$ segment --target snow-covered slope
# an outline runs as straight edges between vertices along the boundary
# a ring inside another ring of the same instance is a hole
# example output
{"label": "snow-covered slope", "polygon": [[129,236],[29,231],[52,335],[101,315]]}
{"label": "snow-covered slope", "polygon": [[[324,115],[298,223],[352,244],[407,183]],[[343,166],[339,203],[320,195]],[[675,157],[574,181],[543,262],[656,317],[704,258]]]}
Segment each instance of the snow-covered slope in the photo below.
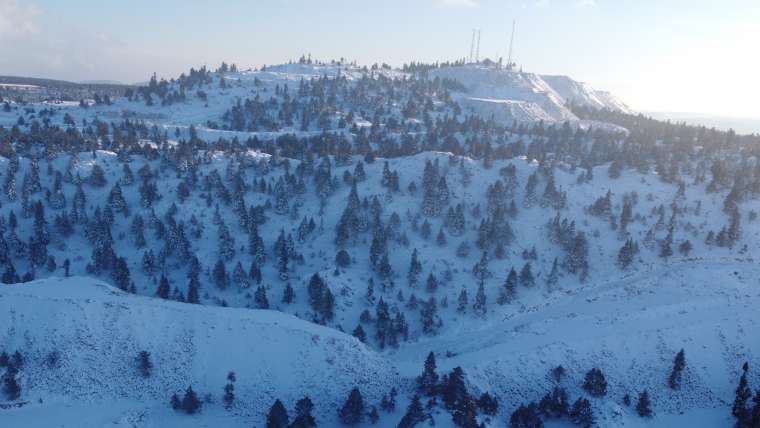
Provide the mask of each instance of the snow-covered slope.
{"label": "snow-covered slope", "polygon": [[[425,353],[436,352],[441,373],[459,365],[464,368],[472,391],[496,393],[502,406],[492,426],[498,426],[520,402],[537,400],[555,384],[546,373],[560,363],[568,372],[561,382],[572,398],[585,395],[581,387],[585,371],[592,367],[601,367],[609,384],[607,397],[592,400],[599,427],[639,426],[662,427],[681,426],[720,427],[732,424],[727,397],[731,397],[743,360],[760,366],[760,342],[748,340],[758,323],[756,309],[760,305],[759,268],[752,262],[723,259],[686,261],[625,276],[620,280],[599,281],[569,293],[562,301],[527,307],[504,319],[495,319],[409,344],[386,354],[376,354],[343,334],[275,312],[202,307],[133,296],[88,278],[52,278],[28,284],[0,287],[0,340],[9,350],[19,346],[29,350],[22,380],[29,403],[18,409],[0,410],[0,422],[18,426],[42,426],[54,416],[65,426],[180,426],[189,420],[168,410],[166,397],[190,383],[203,394],[211,393],[213,403],[206,404],[202,415],[190,420],[200,426],[259,426],[270,403],[279,396],[289,407],[302,394],[309,394],[317,405],[320,426],[337,426],[333,411],[340,405],[347,390],[358,384],[371,404],[391,385],[408,385],[419,372]],[[655,419],[643,420],[621,402],[626,393],[633,397],[645,388],[652,396]],[[682,347],[686,351],[687,365],[681,390],[673,391],[665,387],[674,354]],[[237,372],[236,393],[238,402],[232,411],[223,410],[219,400],[228,370]],[[141,350],[151,351],[156,373],[149,379],[140,378],[133,357]],[[433,412],[437,426],[450,427],[450,415],[440,410]],[[381,426],[396,426],[399,413],[382,416]],[[60,362],[52,367],[46,360],[53,350],[60,352]],[[399,407],[404,408],[409,391],[402,388]],[[760,377],[753,373],[749,383],[756,385]]]}
{"label": "snow-covered slope", "polygon": [[[79,404],[108,401],[141,402],[148,413],[154,405],[163,414],[172,393],[184,391],[190,384],[202,397],[209,393],[217,406],[208,405],[211,415],[219,405],[228,372],[233,370],[237,374],[235,408],[226,416],[261,421],[275,399],[280,398],[290,407],[304,394],[309,394],[319,410],[337,408],[353,386],[361,385],[363,393],[375,401],[398,381],[393,368],[354,338],[334,330],[316,325],[279,312],[190,305],[131,295],[91,278],[71,277],[42,280],[27,284],[0,287],[0,342],[5,350],[25,349],[26,363],[21,379],[31,409],[0,412],[0,427],[3,420],[25,421],[22,417],[37,408],[54,409],[57,403]],[[152,377],[145,379],[139,374],[136,358],[140,351],[149,351],[154,367]],[[328,426],[335,417],[333,412],[323,412],[319,419]],[[47,361],[53,352],[59,353],[59,361],[53,365]]]}
{"label": "snow-covered slope", "polygon": [[[560,383],[574,397],[585,395],[581,385],[586,371],[593,367],[601,368],[609,383],[607,397],[593,400],[599,427],[640,426],[669,427],[673,426],[720,427],[733,425],[727,400],[733,396],[742,363],[748,360],[751,367],[760,366],[760,341],[750,339],[759,322],[756,308],[760,306],[759,268],[751,261],[725,259],[713,260],[693,259],[626,275],[619,279],[602,280],[581,289],[569,291],[561,302],[525,307],[520,313],[444,337],[423,341],[403,348],[396,357],[404,375],[419,371],[418,355],[429,350],[451,357],[437,360],[446,371],[458,365],[466,368],[471,382],[482,390],[493,392],[513,403],[537,400],[556,384],[547,374],[550,368],[563,364],[568,377]],[[625,393],[635,398],[645,388],[652,397],[656,418],[652,421],[643,421],[622,401]],[[681,390],[673,391],[666,386],[673,363],[673,356],[684,348],[688,364]],[[760,378],[754,371],[750,384],[757,385]]]}
{"label": "snow-covered slope", "polygon": [[558,94],[567,102],[573,102],[582,106],[600,109],[606,108],[613,110],[618,110],[628,113],[632,113],[632,111],[625,103],[609,92],[596,90],[586,83],[576,81],[567,76],[559,75],[542,75],[541,78]]}
{"label": "snow-covered slope", "polygon": [[492,114],[499,119],[526,122],[539,121],[552,122],[577,121],[578,119],[567,107],[567,103],[572,102],[591,107],[630,111],[625,105],[611,94],[595,90],[585,83],[578,82],[566,76],[548,76],[496,68],[492,66],[476,65],[465,65],[453,67],[445,67],[431,71],[432,75],[456,80],[462,83],[468,90],[464,93],[460,93],[459,98],[463,104],[479,114],[487,116]]}

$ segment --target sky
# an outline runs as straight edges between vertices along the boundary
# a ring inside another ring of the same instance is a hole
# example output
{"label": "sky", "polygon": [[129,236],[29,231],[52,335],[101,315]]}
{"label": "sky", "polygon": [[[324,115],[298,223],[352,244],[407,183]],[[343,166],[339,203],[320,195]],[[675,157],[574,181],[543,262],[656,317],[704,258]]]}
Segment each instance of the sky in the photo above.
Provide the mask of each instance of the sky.
{"label": "sky", "polygon": [[563,74],[612,92],[638,111],[689,112],[738,117],[760,117],[760,0],[279,0],[132,0],[128,1],[78,0],[0,0],[0,74],[55,78],[77,81],[92,80],[115,80],[130,83],[146,81],[152,73],[168,78],[204,64],[214,68],[223,60],[245,68],[285,62],[305,54],[324,60],[344,58],[366,64],[385,62],[395,66],[412,61],[455,60],[469,55],[472,29],[481,29],[480,58],[507,56],[512,20],[517,20],[513,58],[525,71],[547,74]]}

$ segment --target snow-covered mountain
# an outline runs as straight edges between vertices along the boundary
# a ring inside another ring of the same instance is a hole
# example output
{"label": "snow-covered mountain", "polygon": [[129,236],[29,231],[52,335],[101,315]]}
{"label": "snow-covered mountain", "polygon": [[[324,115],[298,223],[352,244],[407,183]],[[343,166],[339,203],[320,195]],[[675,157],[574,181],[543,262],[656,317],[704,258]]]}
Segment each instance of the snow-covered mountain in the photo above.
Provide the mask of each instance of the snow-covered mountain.
{"label": "snow-covered mountain", "polygon": [[[635,115],[617,98],[566,77],[516,72],[483,65],[464,64],[361,67],[304,61],[256,70],[193,70],[173,80],[154,79],[117,97],[33,103],[6,100],[0,109],[0,274],[0,398],[0,426],[72,426],[262,426],[274,401],[279,399],[293,418],[299,398],[309,396],[319,426],[351,425],[356,391],[363,397],[362,425],[397,426],[421,425],[497,427],[521,418],[552,427],[585,426],[584,415],[594,413],[597,427],[725,426],[733,423],[731,404],[744,361],[750,387],[759,386],[760,343],[752,340],[760,294],[755,254],[760,254],[760,142],[757,138],[659,122]],[[170,407],[172,393],[182,395],[190,384],[204,401],[201,414],[187,415]],[[416,383],[429,352],[436,358],[438,378]],[[606,380],[605,394],[584,383],[598,367]],[[235,372],[233,405],[224,405],[228,372]],[[673,376],[674,358],[683,348],[686,365]],[[150,354],[151,374],[142,373],[141,350]],[[639,394],[649,398],[652,416],[641,410]]]}

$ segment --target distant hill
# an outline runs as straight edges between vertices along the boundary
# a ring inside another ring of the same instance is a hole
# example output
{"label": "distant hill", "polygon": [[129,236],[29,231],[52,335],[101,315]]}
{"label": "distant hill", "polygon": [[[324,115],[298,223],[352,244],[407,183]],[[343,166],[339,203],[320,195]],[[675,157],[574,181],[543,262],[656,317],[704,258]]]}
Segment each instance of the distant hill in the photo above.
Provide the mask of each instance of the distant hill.
{"label": "distant hill", "polygon": [[760,134],[760,118],[720,116],[714,115],[695,113],[665,112],[646,112],[645,114],[649,115],[656,119],[663,120],[669,120],[673,122],[684,122],[691,125],[701,125],[727,131],[731,129],[740,134]]}
{"label": "distant hill", "polygon": [[17,76],[0,76],[0,97],[31,102],[43,101],[48,99],[67,100],[77,100],[85,98],[92,98],[95,94],[108,95],[112,97],[122,96],[127,88],[131,86],[116,82],[98,81],[78,83],[69,81],[41,78]]}

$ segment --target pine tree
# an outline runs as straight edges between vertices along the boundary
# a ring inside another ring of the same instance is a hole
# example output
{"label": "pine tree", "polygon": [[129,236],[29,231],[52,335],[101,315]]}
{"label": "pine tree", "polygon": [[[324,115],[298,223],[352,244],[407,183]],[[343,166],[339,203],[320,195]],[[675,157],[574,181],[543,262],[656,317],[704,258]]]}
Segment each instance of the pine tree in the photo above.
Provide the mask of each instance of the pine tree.
{"label": "pine tree", "polygon": [[595,420],[590,402],[584,398],[579,398],[573,405],[569,413],[570,419],[572,422],[584,428],[591,428],[594,424]]}
{"label": "pine tree", "polygon": [[527,262],[521,270],[519,279],[522,286],[527,287],[532,287],[535,283],[535,279],[532,272],[531,267],[531,263]]}
{"label": "pine tree", "polygon": [[130,272],[125,258],[121,257],[116,258],[112,274],[114,280],[116,285],[122,290],[127,291],[129,288],[131,281],[130,276]]}
{"label": "pine tree", "polygon": [[171,289],[169,282],[166,276],[162,275],[160,279],[158,289],[157,287],[156,295],[163,299],[168,299]]}
{"label": "pine tree", "polygon": [[3,390],[8,400],[12,401],[19,400],[21,393],[21,388],[17,381],[16,377],[18,369],[14,364],[7,369],[5,374],[3,377]]}
{"label": "pine tree", "polygon": [[497,302],[498,304],[502,305],[513,302],[515,300],[518,280],[518,275],[516,271],[513,266],[508,274],[504,284],[499,291],[499,296]]}
{"label": "pine tree", "polygon": [[364,402],[361,393],[358,388],[354,387],[351,391],[348,398],[343,406],[339,411],[339,417],[342,423],[346,425],[356,425],[362,420],[364,412]]}
{"label": "pine tree", "polygon": [[289,428],[316,428],[316,422],[311,413],[314,407],[312,401],[308,397],[304,397],[297,402],[295,408],[295,418]]}
{"label": "pine tree", "polygon": [[639,395],[638,401],[636,406],[636,410],[638,414],[642,417],[651,417],[652,415],[651,404],[648,393],[645,389]]}
{"label": "pine tree", "polygon": [[396,428],[411,428],[422,422],[426,419],[422,406],[420,402],[420,397],[415,394],[410,402],[404,415]]}
{"label": "pine tree", "polygon": [[295,300],[295,292],[293,288],[290,283],[288,283],[285,288],[283,292],[282,302],[286,304],[290,304],[294,302]]}
{"label": "pine tree", "polygon": [[267,417],[266,428],[288,428],[289,418],[286,410],[282,402],[278,398],[271,407]]}
{"label": "pine tree", "polygon": [[257,309],[269,309],[269,304],[268,299],[266,293],[266,289],[262,286],[258,286],[254,294],[254,301]]}
{"label": "pine tree", "polygon": [[213,279],[214,283],[217,287],[222,290],[226,288],[228,283],[228,279],[224,262],[220,258],[215,265],[213,271]]}
{"label": "pine tree", "polygon": [[484,316],[487,310],[486,305],[486,297],[483,282],[481,282],[478,288],[475,298],[475,302],[473,305],[474,312],[480,316]]}
{"label": "pine tree", "polygon": [[427,301],[422,303],[420,311],[420,316],[422,325],[422,329],[425,334],[434,334],[437,329],[436,321],[437,317],[437,305],[435,297],[431,296]]}
{"label": "pine tree", "polygon": [[422,270],[422,266],[418,259],[418,253],[416,247],[412,253],[410,263],[409,271],[407,277],[409,285],[412,288],[416,287],[418,279],[418,277]]}
{"label": "pine tree", "polygon": [[426,291],[430,293],[434,293],[437,289],[438,286],[438,282],[434,274],[431,272],[428,277],[426,283]]}
{"label": "pine tree", "polygon": [[464,428],[479,428],[476,418],[477,414],[477,407],[475,401],[469,395],[465,395],[460,401],[452,413],[452,420],[456,426]]}
{"label": "pine tree", "polygon": [[632,239],[628,239],[619,251],[618,256],[618,265],[621,269],[625,270],[630,266],[633,261],[635,256],[639,251],[638,245]]}
{"label": "pine tree", "polygon": [[498,409],[498,402],[496,398],[492,396],[487,392],[485,392],[478,398],[477,405],[485,414],[493,416],[495,415]]}
{"label": "pine tree", "polygon": [[366,343],[366,334],[361,324],[358,324],[356,328],[353,330],[352,335],[353,336],[363,343]]}
{"label": "pine tree", "polygon": [[225,385],[224,390],[223,400],[227,409],[231,408],[234,402],[235,397],[234,390],[234,383],[236,379],[236,376],[234,372],[228,372],[227,379],[228,383]]}
{"label": "pine tree", "polygon": [[749,416],[749,411],[747,406],[748,402],[752,395],[748,383],[747,377],[749,368],[748,363],[745,362],[742,367],[742,373],[739,384],[736,390],[735,400],[732,407],[732,414],[737,420],[737,427],[741,428],[746,426]]}
{"label": "pine tree", "polygon": [[537,407],[535,403],[530,403],[528,406],[522,405],[510,415],[510,428],[543,428],[544,424],[539,415]]}
{"label": "pine tree", "polygon": [[140,351],[137,358],[138,367],[142,376],[146,378],[150,377],[153,366],[150,357],[150,353],[146,351]]}
{"label": "pine tree", "polygon": [[441,392],[443,401],[447,409],[453,409],[468,395],[465,383],[465,376],[461,367],[455,367],[450,373],[443,378],[441,385]]}
{"label": "pine tree", "polygon": [[476,263],[472,269],[473,274],[478,280],[480,284],[484,283],[486,279],[490,278],[491,274],[490,270],[488,268],[489,259],[488,256],[488,252],[484,251],[478,263]]}
{"label": "pine tree", "polygon": [[426,359],[424,365],[424,369],[421,375],[417,379],[417,388],[423,395],[431,396],[435,395],[437,391],[438,379],[438,375],[436,372],[436,363],[434,354],[431,350]]}
{"label": "pine tree", "polygon": [[682,348],[677,354],[675,358],[673,368],[668,381],[668,384],[671,389],[679,389],[681,382],[682,372],[685,367],[685,358],[684,351]]}
{"label": "pine tree", "polygon": [[467,309],[468,303],[468,298],[467,294],[466,289],[463,288],[460,293],[458,299],[458,301],[457,312],[461,313],[465,313]]}
{"label": "pine tree", "polygon": [[585,377],[583,388],[589,392],[592,396],[599,397],[606,395],[607,387],[607,383],[601,370],[597,368],[593,368],[588,371]]}
{"label": "pine tree", "polygon": [[171,398],[170,403],[173,410],[177,411],[181,409],[182,405],[181,401],[176,393],[174,393]]}
{"label": "pine tree", "polygon": [[753,401],[754,405],[751,412],[749,416],[749,428],[760,428],[760,389],[758,389],[755,394]]}
{"label": "pine tree", "polygon": [[185,413],[190,414],[194,414],[200,411],[201,405],[202,404],[198,398],[195,392],[192,388],[192,386],[189,386],[186,391],[184,396],[182,400],[182,408]]}

